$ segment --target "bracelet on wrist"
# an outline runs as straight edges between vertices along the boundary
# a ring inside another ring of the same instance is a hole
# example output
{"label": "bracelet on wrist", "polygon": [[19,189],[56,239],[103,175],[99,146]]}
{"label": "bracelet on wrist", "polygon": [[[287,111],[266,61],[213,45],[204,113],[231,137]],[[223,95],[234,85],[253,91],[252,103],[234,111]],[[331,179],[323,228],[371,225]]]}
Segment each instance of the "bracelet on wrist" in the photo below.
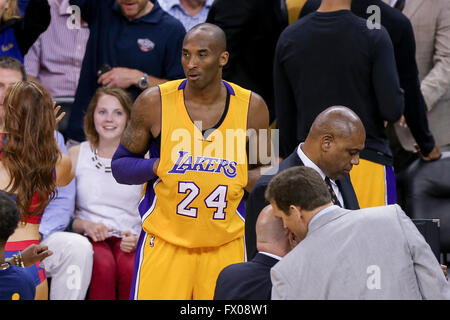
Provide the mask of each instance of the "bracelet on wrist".
{"label": "bracelet on wrist", "polygon": [[14,254],[12,257],[15,265],[22,268],[25,268],[22,256],[20,252],[18,254]]}

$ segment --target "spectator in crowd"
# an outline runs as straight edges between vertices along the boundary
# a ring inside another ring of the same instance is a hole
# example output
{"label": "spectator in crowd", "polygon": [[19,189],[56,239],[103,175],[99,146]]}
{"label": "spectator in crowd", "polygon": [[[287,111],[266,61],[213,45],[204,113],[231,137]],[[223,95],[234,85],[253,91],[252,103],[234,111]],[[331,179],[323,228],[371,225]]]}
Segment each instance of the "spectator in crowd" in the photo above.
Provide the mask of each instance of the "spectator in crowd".
{"label": "spectator in crowd", "polygon": [[283,228],[282,220],[274,215],[272,206],[268,204],[261,212],[258,217],[256,225],[257,243],[258,253],[251,261],[243,263],[233,264],[223,269],[219,275],[215,289],[214,300],[270,300],[271,296],[272,285],[270,277],[270,269],[296,245],[296,243],[292,235],[287,229]]}
{"label": "spectator in crowd", "polygon": [[98,86],[117,86],[128,90],[134,100],[145,88],[171,80],[184,77],[180,59],[180,53],[185,30],[180,22],[161,9],[157,1],[153,3],[148,0],[137,0],[130,4],[128,0],[70,0],[70,4],[80,6],[82,19],[88,23],[90,32],[74,102],[72,108],[67,133],[68,138],[77,141],[84,141],[84,134],[82,128],[83,117],[88,105]]}
{"label": "spectator in crowd", "polygon": [[0,57],[0,124],[3,123],[4,111],[4,106],[3,104],[6,92],[9,87],[19,81],[26,81],[27,77],[23,66],[20,61],[14,58],[10,57]]}
{"label": "spectator in crowd", "polygon": [[300,144],[292,154],[279,164],[279,168],[267,173],[259,179],[253,188],[246,202],[246,212],[245,233],[247,256],[250,260],[255,256],[256,252],[255,226],[259,213],[268,203],[265,199],[264,193],[270,180],[279,172],[295,166],[305,166],[315,169],[331,187],[330,192],[334,192],[341,206],[348,209],[360,209],[349,175],[350,169],[359,163],[359,153],[364,148],[365,130],[361,121],[357,115],[347,107],[329,107],[317,116],[312,125],[306,140]]}
{"label": "spectator in crowd", "polygon": [[[41,244],[48,246],[53,250],[54,255],[46,260],[45,266],[45,270],[48,276],[52,278],[50,290],[50,299],[55,300],[66,300],[84,299],[89,285],[92,267],[92,246],[86,238],[75,233],[63,232],[69,224],[70,218],[74,214],[75,192],[75,182],[71,181],[67,186],[61,187],[57,187],[57,194],[55,198],[51,200],[45,209],[39,229]],[[26,80],[25,70],[22,64],[16,59],[9,57],[0,57],[0,114],[2,114],[4,96],[7,88],[17,82]],[[55,131],[55,137],[60,150],[67,155],[67,150],[61,133]],[[68,288],[67,284],[68,277],[72,276],[75,272],[79,273],[81,281],[75,285]],[[67,273],[70,269],[74,273]]]}
{"label": "spectator in crowd", "polygon": [[230,54],[228,64],[224,67],[223,74],[224,79],[235,83],[261,95],[268,105],[271,124],[275,118],[273,83],[273,65],[275,49],[279,36],[288,23],[286,9],[281,7],[284,1],[276,0],[216,0],[212,5],[206,21],[216,25],[223,29],[226,35],[227,43],[227,49]]}
{"label": "spectator in crowd", "polygon": [[214,0],[158,0],[161,8],[179,20],[184,26],[186,31],[188,31],[193,27],[198,24],[205,22],[209,11],[212,4]]}
{"label": "spectator in crowd", "polygon": [[4,255],[5,245],[8,239],[14,232],[20,220],[20,213],[14,201],[9,198],[3,190],[0,194],[0,300],[34,300],[36,289],[33,279],[26,271],[25,269],[18,266],[12,265],[5,261]]}
{"label": "spectator in crowd", "polygon": [[[44,266],[48,277],[51,278],[50,287],[50,300],[84,300],[89,286],[91,277],[93,260],[93,251],[92,246],[88,240],[83,236],[76,233],[66,231],[73,216],[75,207],[75,179],[69,185],[62,187],[57,187],[57,194],[55,198],[51,200],[45,209],[39,229],[41,237],[41,244],[49,247],[53,251],[53,255],[46,259]],[[55,136],[59,147],[64,154],[68,154],[62,134],[55,130]]]}
{"label": "spectator in crowd", "polygon": [[111,172],[111,159],[120,142],[120,138],[130,116],[132,102],[126,91],[120,88],[98,88],[88,108],[84,121],[84,125],[87,141],[69,149],[75,171],[76,183],[76,198],[75,219],[73,223],[73,230],[78,233],[86,235],[91,241],[94,252],[94,258],[91,282],[88,296],[90,300],[128,300],[132,281],[135,253],[141,222],[138,211],[138,206],[142,191],[142,185],[123,185],[116,182]]}
{"label": "spectator in crowd", "polygon": [[398,205],[376,207],[357,210],[346,210],[333,205],[326,185],[315,170],[305,167],[298,167],[285,170],[271,180],[266,191],[266,197],[270,202],[276,215],[282,219],[284,226],[294,233],[299,244],[271,269],[272,291],[272,299],[441,299],[450,299],[450,287],[440,266],[430,247],[415,226]]}
{"label": "spectator in crowd", "polygon": [[53,97],[62,108],[66,115],[59,124],[58,129],[64,135],[67,126],[71,108],[75,94],[79,79],[81,67],[89,34],[89,30],[86,23],[78,16],[70,10],[69,0],[49,0],[49,4],[51,8],[51,21],[48,28],[37,40],[30,49],[25,58],[25,67],[27,74],[37,80],[47,88]]}
{"label": "spectator in crowd", "polygon": [[20,17],[17,5],[17,0],[5,0],[0,2],[0,44],[3,48],[0,52],[0,56],[8,56],[16,58],[23,63],[25,54],[37,39],[47,28],[50,22],[50,8],[46,0],[30,0],[23,18]]}
{"label": "spectator in crowd", "polygon": [[[425,101],[420,89],[417,65],[415,57],[415,42],[413,29],[409,20],[397,10],[392,8],[381,0],[353,0],[351,6],[351,12],[368,22],[374,14],[370,9],[371,6],[376,6],[379,11],[381,25],[385,27],[389,35],[393,45],[398,75],[401,87],[404,91],[405,102],[404,115],[401,121],[406,121],[418,143],[418,149],[423,160],[428,161],[438,159],[441,153],[429,128],[427,118]],[[368,163],[363,159],[362,164],[351,173],[352,182],[356,191],[362,207],[378,205],[384,204],[381,195],[376,203],[371,200],[370,189],[367,188],[366,182],[369,177],[367,167]],[[406,165],[402,159],[400,159],[393,142],[395,139],[394,124],[393,122],[388,125],[387,135],[394,153],[393,162],[394,169],[397,172]],[[316,9],[320,6],[320,0],[308,0],[300,15],[303,16]],[[371,201],[367,203],[364,199]]]}
{"label": "spectator in crowd", "polygon": [[[1,132],[1,149],[0,188],[16,199],[17,205],[21,213],[21,220],[14,233],[9,238],[5,248],[7,258],[34,243],[40,243],[39,226],[44,208],[55,195],[55,186],[65,186],[72,180],[73,176],[70,159],[59,150],[54,135],[55,126],[62,116],[55,117],[53,103],[50,95],[40,84],[29,81],[19,81],[8,88],[4,101],[4,119]],[[45,270],[37,264],[26,269],[32,276],[36,287],[36,299],[47,299],[48,291]]]}
{"label": "spectator in crowd", "polygon": [[24,268],[31,266],[37,262],[39,262],[53,254],[46,246],[33,244],[28,247],[23,251],[9,259],[5,259],[5,245],[8,239],[13,233],[17,226],[20,220],[20,213],[14,201],[2,190],[0,193],[0,300],[34,300],[36,289],[33,279]]}
{"label": "spectator in crowd", "polygon": [[[281,35],[277,45],[274,64],[274,80],[277,122],[280,140],[280,157],[286,157],[305,139],[315,117],[329,105],[347,105],[362,119],[366,132],[365,148],[361,153],[362,160],[357,171],[364,178],[365,184],[353,185],[361,208],[378,204],[396,203],[395,178],[392,166],[392,157],[385,131],[384,121],[393,122],[398,121],[403,113],[404,105],[403,93],[400,87],[391,40],[385,28],[371,29],[367,28],[367,21],[354,15],[350,10],[351,0],[323,0],[319,9],[286,28]],[[356,175],[352,172],[352,183]],[[306,3],[302,10],[302,15],[306,7]]]}
{"label": "spectator in crowd", "polygon": [[[395,1],[391,0],[384,1],[396,7],[404,6],[403,12],[410,20],[414,33],[417,50],[416,55],[421,85],[421,90],[427,106],[427,115],[431,131],[433,132],[437,144],[442,151],[450,151],[450,56],[450,2],[445,0],[433,1],[432,6],[422,0]],[[397,149],[399,157],[411,161],[405,161],[406,165],[418,157],[414,154],[414,140],[409,129],[396,123],[396,133],[403,148]]]}

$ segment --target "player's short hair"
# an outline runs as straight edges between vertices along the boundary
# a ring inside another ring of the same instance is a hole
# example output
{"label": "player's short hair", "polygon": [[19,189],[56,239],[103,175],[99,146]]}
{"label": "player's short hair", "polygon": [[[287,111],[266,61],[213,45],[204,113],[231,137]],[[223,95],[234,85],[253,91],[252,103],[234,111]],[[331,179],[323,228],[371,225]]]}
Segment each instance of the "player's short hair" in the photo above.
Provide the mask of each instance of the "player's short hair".
{"label": "player's short hair", "polygon": [[0,57],[0,68],[5,69],[15,70],[21,73],[22,77],[22,81],[26,81],[27,77],[25,69],[22,63],[18,60],[14,58],[5,56],[6,57]]}
{"label": "player's short hair", "polygon": [[121,88],[117,87],[99,87],[90,102],[84,118],[84,131],[87,139],[92,146],[97,146],[99,141],[99,136],[96,130],[94,122],[94,113],[98,103],[99,99],[104,95],[109,95],[117,98],[124,109],[127,115],[127,119],[130,119],[132,104],[132,100],[130,96],[127,91]]}
{"label": "player's short hair", "polygon": [[20,217],[20,213],[17,207],[15,202],[11,199],[9,197],[4,191],[0,191],[0,243],[5,243],[8,239],[14,232],[17,227]]}
{"label": "player's short hair", "polygon": [[289,209],[290,205],[297,206],[305,210],[311,211],[321,206],[331,202],[331,196],[327,186],[318,172],[310,168],[302,166],[298,166],[282,171],[271,180],[265,192],[265,196],[268,201],[274,201],[277,207],[289,216]]}

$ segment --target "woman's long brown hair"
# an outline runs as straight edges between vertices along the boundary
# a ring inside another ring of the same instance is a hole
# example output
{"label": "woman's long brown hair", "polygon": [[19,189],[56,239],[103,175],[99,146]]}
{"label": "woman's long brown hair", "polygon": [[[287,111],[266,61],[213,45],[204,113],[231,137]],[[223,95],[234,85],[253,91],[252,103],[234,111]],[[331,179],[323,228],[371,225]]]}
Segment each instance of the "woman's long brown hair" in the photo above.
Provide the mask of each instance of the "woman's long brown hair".
{"label": "woman's long brown hair", "polygon": [[39,84],[32,81],[19,81],[7,90],[4,102],[4,129],[6,136],[2,149],[3,156],[2,161],[10,176],[11,180],[7,188],[9,193],[16,193],[18,199],[17,204],[23,216],[30,211],[33,194],[37,193],[39,200],[39,204],[33,208],[32,213],[40,213],[55,195],[56,183],[53,173],[56,163],[60,156],[60,152],[54,136],[54,131],[56,127],[52,98],[48,91]]}

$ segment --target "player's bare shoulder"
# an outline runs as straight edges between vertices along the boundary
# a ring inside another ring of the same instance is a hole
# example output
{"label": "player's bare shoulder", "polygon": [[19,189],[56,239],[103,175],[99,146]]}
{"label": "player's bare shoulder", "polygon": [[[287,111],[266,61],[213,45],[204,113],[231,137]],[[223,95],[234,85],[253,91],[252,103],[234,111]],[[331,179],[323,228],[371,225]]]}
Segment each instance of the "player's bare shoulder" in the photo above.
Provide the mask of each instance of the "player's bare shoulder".
{"label": "player's bare shoulder", "polygon": [[139,95],[134,104],[130,120],[141,122],[145,125],[146,128],[151,129],[154,125],[160,127],[161,111],[161,95],[160,90],[158,86],[154,86],[145,90]]}
{"label": "player's bare shoulder", "polygon": [[252,92],[251,94],[249,106],[247,126],[250,129],[267,129],[269,125],[269,113],[267,105],[264,100],[258,93]]}
{"label": "player's bare shoulder", "polygon": [[145,153],[149,141],[159,135],[161,126],[161,99],[160,90],[158,86],[147,89],[147,90],[140,94],[134,103],[127,126],[122,135],[121,140],[121,144],[130,151],[136,153]]}

